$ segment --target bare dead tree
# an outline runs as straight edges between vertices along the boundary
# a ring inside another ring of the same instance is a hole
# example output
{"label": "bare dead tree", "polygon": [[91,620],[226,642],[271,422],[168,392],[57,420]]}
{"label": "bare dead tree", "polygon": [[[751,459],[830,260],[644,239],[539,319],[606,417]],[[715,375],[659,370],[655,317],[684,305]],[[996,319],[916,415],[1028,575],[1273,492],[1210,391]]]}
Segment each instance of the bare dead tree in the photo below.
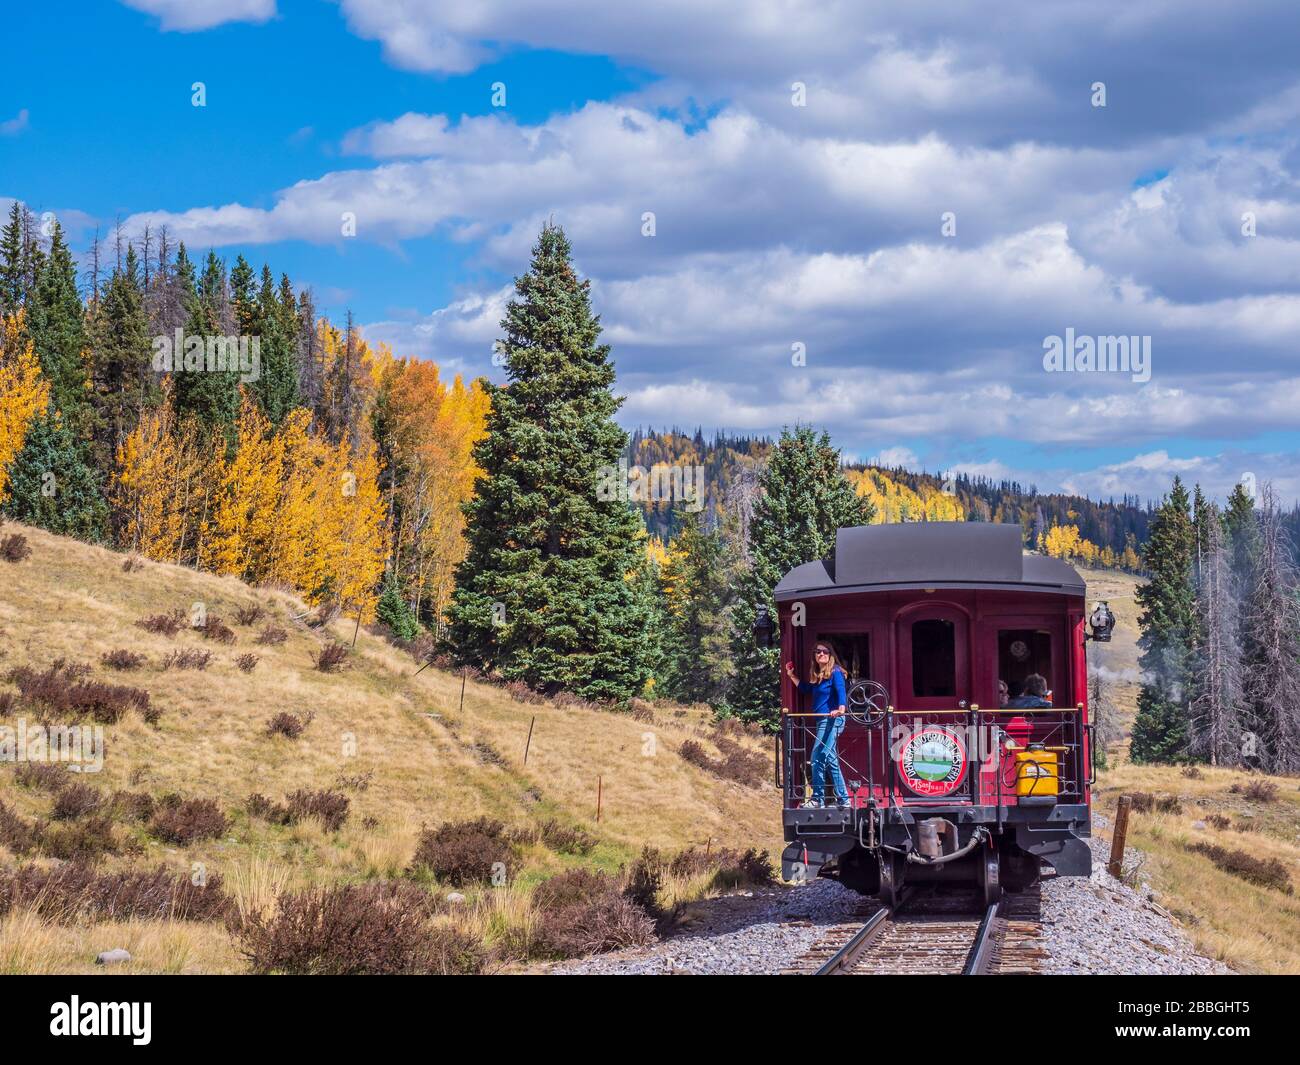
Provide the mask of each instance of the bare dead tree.
{"label": "bare dead tree", "polygon": [[1248,661],[1244,687],[1249,719],[1258,732],[1258,756],[1263,767],[1277,773],[1300,773],[1300,576],[1297,572],[1292,549],[1271,484],[1264,487],[1261,506],[1257,508],[1259,551],[1245,613],[1244,636]]}
{"label": "bare dead tree", "polygon": [[726,493],[726,510],[730,512],[732,529],[742,564],[749,565],[749,531],[755,507],[761,493],[760,485],[764,464],[759,462],[740,464]]}
{"label": "bare dead tree", "polygon": [[1239,591],[1233,577],[1230,553],[1217,509],[1212,509],[1205,526],[1204,543],[1198,545],[1197,613],[1200,642],[1193,665],[1194,691],[1190,706],[1189,748],[1192,754],[1205,758],[1213,765],[1238,765],[1242,758],[1242,656],[1239,635],[1240,620]]}
{"label": "bare dead tree", "polygon": [[91,310],[98,305],[100,288],[101,250],[101,240],[98,226],[96,226],[91,248],[90,289],[88,303]]}

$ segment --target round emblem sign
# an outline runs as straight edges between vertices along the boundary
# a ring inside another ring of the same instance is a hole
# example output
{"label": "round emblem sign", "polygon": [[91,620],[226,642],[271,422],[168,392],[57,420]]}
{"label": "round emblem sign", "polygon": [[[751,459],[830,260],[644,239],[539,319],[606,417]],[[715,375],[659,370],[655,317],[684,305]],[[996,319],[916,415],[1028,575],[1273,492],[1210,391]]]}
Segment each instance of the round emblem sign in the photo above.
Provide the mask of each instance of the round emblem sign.
{"label": "round emblem sign", "polygon": [[927,727],[916,732],[905,741],[896,758],[896,765],[906,786],[917,795],[929,797],[941,797],[950,794],[960,785],[965,773],[967,758],[966,748],[960,736],[947,728]]}

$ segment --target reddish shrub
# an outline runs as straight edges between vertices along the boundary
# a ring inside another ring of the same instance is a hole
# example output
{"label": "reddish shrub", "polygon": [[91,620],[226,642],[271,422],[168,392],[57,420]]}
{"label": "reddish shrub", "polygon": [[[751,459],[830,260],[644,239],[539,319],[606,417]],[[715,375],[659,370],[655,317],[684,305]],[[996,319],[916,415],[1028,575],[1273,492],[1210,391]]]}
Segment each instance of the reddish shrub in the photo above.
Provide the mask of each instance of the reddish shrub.
{"label": "reddish shrub", "polygon": [[268,735],[281,735],[291,739],[299,738],[308,725],[314,720],[314,712],[309,712],[301,717],[282,710],[274,716],[268,723],[267,730]]}
{"label": "reddish shrub", "polygon": [[223,619],[215,615],[207,615],[203,625],[197,628],[204,639],[215,641],[222,644],[233,644],[237,638],[231,628],[224,623]]}
{"label": "reddish shrub", "polygon": [[1253,780],[1244,785],[1234,783],[1229,790],[1232,794],[1239,794],[1248,800],[1263,803],[1271,803],[1277,799],[1277,786],[1266,780]]}
{"label": "reddish shrub", "polygon": [[0,556],[6,561],[12,563],[21,562],[31,556],[31,549],[24,535],[15,533],[3,537],[0,541]]}
{"label": "reddish shrub", "polygon": [[1286,895],[1292,895],[1294,891],[1286,865],[1277,859],[1260,859],[1240,850],[1225,848],[1211,843],[1194,843],[1188,849],[1207,857],[1221,870],[1256,885],[1277,890]]}
{"label": "reddish shrub", "polygon": [[439,880],[458,887],[491,880],[494,866],[501,862],[509,875],[517,863],[502,822],[483,817],[475,820],[443,823],[434,829],[425,829],[422,833],[408,874],[426,870]]}
{"label": "reddish shrub", "polygon": [[69,664],[60,658],[40,674],[26,666],[10,671],[9,679],[17,685],[25,702],[42,714],[89,716],[100,724],[115,724],[128,709],[136,708],[148,721],[151,709],[149,692],[143,690],[82,679],[89,670],[85,665]]}
{"label": "reddish shrub", "polygon": [[347,820],[350,802],[348,797],[338,792],[327,790],[310,791],[303,789],[290,794],[287,800],[287,811],[294,822],[309,817],[314,817],[329,831],[338,831]]}
{"label": "reddish shrub", "polygon": [[86,863],[95,862],[105,855],[118,853],[120,846],[114,835],[112,819],[107,816],[100,816],[80,818],[69,822],[45,825],[41,831],[39,843],[41,851],[47,855],[65,861]]}
{"label": "reddish shrub", "polygon": [[598,839],[580,828],[564,825],[552,818],[541,825],[539,831],[539,836],[544,845],[557,852],[581,856],[589,853],[596,846]]}
{"label": "reddish shrub", "polygon": [[118,790],[111,796],[110,808],[115,816],[127,821],[138,823],[146,823],[155,813],[155,802],[149,793]]}
{"label": "reddish shrub", "polygon": [[191,799],[175,803],[169,803],[155,813],[149,824],[149,832],[162,841],[184,846],[199,840],[219,837],[227,831],[230,822],[212,799]]}
{"label": "reddish shrub", "polygon": [[160,668],[164,671],[172,669],[192,669],[201,671],[205,670],[212,658],[212,652],[195,648],[187,648],[170,651],[163,659]]}
{"label": "reddish shrub", "polygon": [[152,872],[97,873],[85,864],[76,863],[46,870],[28,864],[11,873],[0,873],[0,915],[19,906],[50,922],[67,923],[74,921],[177,920],[208,921],[225,919],[230,909],[230,900],[223,890],[220,874],[209,875],[204,886],[195,885],[190,879],[171,876],[162,866]]}
{"label": "reddish shrub", "polygon": [[68,784],[57,793],[53,806],[51,815],[54,820],[64,821],[75,819],[98,809],[103,799],[102,793],[98,789],[84,783],[77,782]]}
{"label": "reddish shrub", "polygon": [[257,643],[263,645],[277,645],[282,644],[287,640],[288,634],[284,629],[274,625],[267,625],[259,634],[256,640]]}
{"label": "reddish shrub", "polygon": [[107,668],[130,671],[142,667],[147,661],[147,656],[125,649],[117,649],[101,655],[101,664]]}
{"label": "reddish shrub", "polygon": [[505,691],[515,700],[527,704],[536,704],[544,701],[544,697],[521,680],[513,680],[504,685]]}
{"label": "reddish shrub", "polygon": [[543,956],[566,958],[652,943],[655,937],[654,922],[644,909],[624,895],[619,879],[605,873],[575,868],[539,884],[534,894],[534,904],[539,913],[534,940],[534,951]]}
{"label": "reddish shrub", "polygon": [[1176,796],[1160,795],[1143,792],[1132,792],[1130,796],[1132,809],[1137,812],[1179,814],[1183,812],[1180,800]]}
{"label": "reddish shrub", "polygon": [[254,603],[249,605],[238,608],[236,612],[236,618],[238,623],[245,626],[249,626],[255,624],[265,616],[265,610],[259,605]]}
{"label": "reddish shrub", "polygon": [[246,653],[236,658],[236,665],[243,673],[251,673],[256,667],[260,661],[259,656],[251,653]]}
{"label": "reddish shrub", "polygon": [[246,801],[245,808],[250,815],[273,823],[286,825],[292,823],[293,817],[287,806],[273,802],[262,793],[253,793]]}
{"label": "reddish shrub", "polygon": [[48,762],[25,762],[19,765],[15,773],[15,782],[20,786],[35,790],[56,791],[63,787],[69,782],[70,773],[63,764]]}
{"label": "reddish shrub", "polygon": [[479,941],[450,926],[430,921],[428,895],[414,885],[372,883],[316,889],[280,895],[273,917],[259,912],[229,919],[229,928],[253,973],[279,973],[295,975],[381,975],[464,974],[482,972],[490,957]]}
{"label": "reddish shrub", "polygon": [[187,623],[187,617],[184,611],[178,609],[166,614],[154,614],[138,620],[134,623],[150,633],[174,637]]}
{"label": "reddish shrub", "polygon": [[349,656],[349,649],[346,645],[339,643],[331,643],[322,648],[314,658],[318,670],[327,673],[336,672],[342,666]]}
{"label": "reddish shrub", "polygon": [[38,824],[26,821],[0,801],[0,844],[17,855],[26,855],[38,845],[42,832]]}

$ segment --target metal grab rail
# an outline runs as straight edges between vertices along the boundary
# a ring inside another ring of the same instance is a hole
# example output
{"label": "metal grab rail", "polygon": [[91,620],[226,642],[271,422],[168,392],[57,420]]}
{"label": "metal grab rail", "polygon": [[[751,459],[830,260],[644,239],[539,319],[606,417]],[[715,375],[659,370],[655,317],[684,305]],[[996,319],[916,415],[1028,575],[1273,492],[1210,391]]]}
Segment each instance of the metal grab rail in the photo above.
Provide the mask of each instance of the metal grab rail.
{"label": "metal grab rail", "polygon": [[[1025,740],[1061,752],[1058,762],[1058,790],[1061,801],[1081,800],[1085,788],[1095,783],[1094,725],[1080,721],[1084,707],[984,708],[976,704],[966,707],[901,711],[887,706],[883,722],[872,725],[848,715],[837,743],[838,763],[856,807],[883,797],[890,804],[918,806],[964,803],[997,805],[1000,819],[1005,802],[1016,799],[1015,780],[1004,779],[1008,767],[999,735],[1008,716],[1023,716],[1031,730]],[[920,723],[992,729],[987,761],[973,762],[958,790],[940,800],[910,795],[901,787],[891,751],[896,726],[913,717]],[[783,792],[784,806],[799,805],[811,785],[811,752],[817,728],[807,719],[821,720],[831,716],[825,713],[785,712],[777,740],[780,769],[777,782]],[[866,764],[858,764],[856,757],[845,757],[844,747],[860,747]],[[938,722],[925,720],[937,716],[961,715],[965,721]],[[1084,742],[1088,747],[1085,766]]]}
{"label": "metal grab rail", "polygon": [[[805,791],[811,787],[811,749],[815,745],[816,726],[792,720],[812,718],[824,720],[833,716],[825,713],[791,712],[782,714],[781,743],[785,753],[784,764],[783,796],[785,805],[796,802],[794,772],[796,765],[802,771],[798,783]],[[836,715],[844,718],[844,728],[836,744],[836,758],[846,786],[854,800],[864,788],[868,796],[875,786],[872,770],[872,733],[877,730],[846,715]],[[851,728],[855,734],[866,733],[866,766],[859,766],[843,755],[841,743]]]}

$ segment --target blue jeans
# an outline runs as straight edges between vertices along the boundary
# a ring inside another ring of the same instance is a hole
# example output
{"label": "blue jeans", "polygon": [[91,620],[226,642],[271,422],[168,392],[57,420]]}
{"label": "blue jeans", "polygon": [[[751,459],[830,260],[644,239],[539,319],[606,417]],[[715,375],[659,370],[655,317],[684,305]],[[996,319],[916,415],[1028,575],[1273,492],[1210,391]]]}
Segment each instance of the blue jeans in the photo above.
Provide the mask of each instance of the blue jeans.
{"label": "blue jeans", "polygon": [[840,767],[837,746],[838,737],[845,725],[845,717],[832,717],[828,715],[818,722],[811,754],[812,796],[815,801],[822,801],[826,773],[829,768],[836,798],[841,802],[847,802],[847,791]]}

